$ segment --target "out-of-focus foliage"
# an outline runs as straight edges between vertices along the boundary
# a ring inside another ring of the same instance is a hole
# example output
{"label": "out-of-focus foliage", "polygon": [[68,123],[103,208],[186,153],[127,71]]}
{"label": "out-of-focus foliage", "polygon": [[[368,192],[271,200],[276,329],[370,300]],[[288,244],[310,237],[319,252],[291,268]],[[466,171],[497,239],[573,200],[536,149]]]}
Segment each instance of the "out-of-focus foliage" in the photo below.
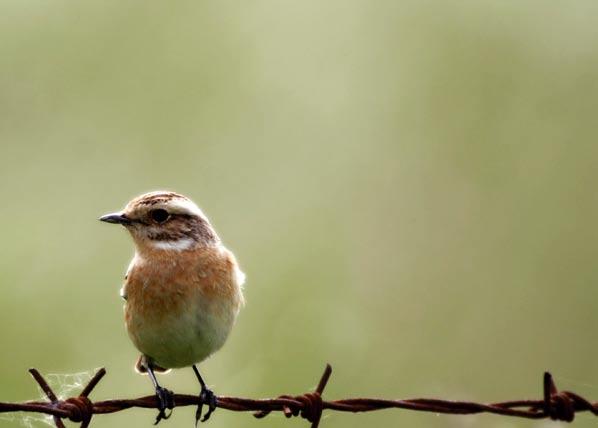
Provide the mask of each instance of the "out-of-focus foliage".
{"label": "out-of-focus foliage", "polygon": [[[598,126],[598,31],[596,2],[504,1],[182,1],[160,2],[103,0],[82,2],[17,0],[0,5],[0,273],[1,299],[0,401],[38,398],[25,369],[33,365],[43,372],[74,373],[106,365],[109,374],[94,393],[94,399],[151,394],[150,380],[132,373],[136,352],[124,333],[119,287],[133,247],[125,231],[97,222],[98,215],[120,208],[133,195],[162,187],[188,194],[203,208],[248,275],[246,306],[226,347],[202,367],[216,393],[257,397],[305,391],[314,386],[326,361],[335,368],[327,397],[364,396],[402,397],[427,396],[488,401],[540,396],[541,372],[549,368],[560,385],[598,399],[598,267]],[[466,417],[387,411],[363,415],[327,414],[323,427],[458,427],[553,426],[490,416]],[[247,415],[218,411],[209,423],[209,427],[300,427],[304,423],[274,416],[258,421]],[[154,412],[134,410],[95,419],[93,427],[150,427]],[[190,393],[199,390],[190,369],[160,378],[168,388]],[[178,409],[164,427],[191,427],[194,409]],[[575,427],[595,426],[595,419],[581,415]],[[0,418],[1,427],[19,425]]]}

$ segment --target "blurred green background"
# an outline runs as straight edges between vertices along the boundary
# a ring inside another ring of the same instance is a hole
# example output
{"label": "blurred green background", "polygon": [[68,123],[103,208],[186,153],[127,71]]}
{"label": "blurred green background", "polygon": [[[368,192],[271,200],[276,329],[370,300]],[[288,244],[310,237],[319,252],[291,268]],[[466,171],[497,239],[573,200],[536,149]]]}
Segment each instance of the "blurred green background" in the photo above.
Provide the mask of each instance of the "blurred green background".
{"label": "blurred green background", "polygon": [[[150,381],[131,370],[137,354],[126,336],[118,291],[134,247],[125,231],[97,222],[99,215],[121,208],[132,196],[154,189],[174,189],[198,201],[247,274],[246,305],[225,348],[201,366],[208,382],[218,394],[259,397],[302,392],[314,387],[327,361],[335,368],[326,397],[376,396],[392,398],[425,396],[486,401],[540,397],[542,371],[551,369],[559,385],[598,400],[598,286],[597,110],[598,106],[598,4],[594,1],[359,1],[99,1],[83,2],[14,0],[0,5],[0,237],[1,332],[0,402],[39,398],[26,369],[33,366],[45,373],[75,373],[105,366],[109,373],[93,394],[94,399],[150,395]],[[322,427],[553,427],[558,423],[508,419],[495,416],[448,416],[401,411],[385,411],[358,415],[326,413]],[[307,423],[274,415],[259,421],[246,414],[218,411],[206,427],[305,427]],[[150,427],[154,411],[132,410],[95,419],[92,427]],[[160,378],[165,386],[192,394],[199,390],[189,368]],[[194,408],[182,408],[161,427],[192,427]],[[22,418],[1,417],[0,427],[20,426]],[[582,414],[575,427],[596,426],[594,417]]]}

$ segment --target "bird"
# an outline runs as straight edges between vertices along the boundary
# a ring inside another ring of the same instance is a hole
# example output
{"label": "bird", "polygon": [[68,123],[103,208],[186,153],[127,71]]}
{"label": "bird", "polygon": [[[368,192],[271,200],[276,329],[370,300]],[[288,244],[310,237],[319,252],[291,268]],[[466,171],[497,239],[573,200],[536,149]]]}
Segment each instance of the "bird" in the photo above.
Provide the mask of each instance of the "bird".
{"label": "bird", "polygon": [[[206,216],[194,202],[186,196],[170,191],[155,191],[140,195],[128,202],[123,210],[101,216],[99,221],[122,225],[131,235],[136,250],[127,270],[121,293],[124,303],[125,324],[128,335],[140,354],[135,366],[137,372],[150,376],[158,402],[158,413],[154,424],[169,418],[174,407],[173,393],[159,384],[154,374],[191,366],[200,385],[200,403],[196,409],[195,423],[205,422],[216,408],[217,398],[206,385],[197,366],[223,346],[244,303],[243,288],[245,277],[233,253],[225,247]],[[205,416],[201,418],[204,404],[209,406]]]}

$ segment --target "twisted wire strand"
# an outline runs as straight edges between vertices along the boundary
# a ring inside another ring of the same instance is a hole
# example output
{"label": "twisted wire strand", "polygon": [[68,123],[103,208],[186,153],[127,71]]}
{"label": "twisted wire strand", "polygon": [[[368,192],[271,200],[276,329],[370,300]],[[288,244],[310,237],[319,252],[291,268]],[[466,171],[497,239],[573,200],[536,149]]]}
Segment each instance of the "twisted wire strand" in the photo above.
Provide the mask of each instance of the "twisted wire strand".
{"label": "twisted wire strand", "polygon": [[[221,396],[217,396],[217,408],[239,412],[254,412],[255,417],[262,418],[273,412],[282,412],[286,417],[299,416],[311,423],[311,428],[317,428],[324,410],[347,412],[367,412],[393,408],[424,412],[461,415],[485,413],[507,416],[534,419],[548,419],[572,422],[577,412],[589,412],[598,417],[598,402],[592,402],[573,392],[558,390],[550,373],[545,372],[543,379],[543,398],[534,400],[515,400],[486,404],[467,401],[456,401],[428,398],[421,398],[398,400],[391,400],[372,398],[353,398],[325,401],[321,397],[332,372],[331,366],[327,365],[315,391],[294,396],[290,395],[282,395],[273,399],[257,399]],[[63,418],[79,424],[81,428],[88,428],[94,415],[114,413],[133,408],[157,409],[159,404],[155,394],[133,399],[115,399],[92,402],[89,398],[90,394],[107,372],[102,367],[92,378],[77,397],[59,400],[41,374],[35,369],[31,369],[30,373],[50,401],[32,401],[21,403],[12,403],[0,402],[0,413],[13,412],[31,412],[51,415],[57,428],[64,428]],[[174,394],[174,407],[188,406],[201,404],[200,396],[181,394]]]}

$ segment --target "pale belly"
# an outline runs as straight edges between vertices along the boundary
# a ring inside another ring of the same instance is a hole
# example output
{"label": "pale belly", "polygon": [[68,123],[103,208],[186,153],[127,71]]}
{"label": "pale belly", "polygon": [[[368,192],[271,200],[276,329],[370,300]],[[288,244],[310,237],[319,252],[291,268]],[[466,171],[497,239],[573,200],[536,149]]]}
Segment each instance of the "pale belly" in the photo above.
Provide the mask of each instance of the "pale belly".
{"label": "pale belly", "polygon": [[[125,305],[126,323],[128,334],[137,348],[159,366],[165,368],[176,368],[189,366],[202,361],[221,348],[230,332],[239,308],[233,301],[222,299],[211,299],[208,305],[200,295],[188,296],[183,297],[174,292],[172,296],[161,296],[161,299],[170,299],[172,304],[166,306],[166,311],[163,304],[152,305],[150,300],[146,298],[142,307],[135,301],[130,301]],[[176,304],[172,302],[179,300]]]}

